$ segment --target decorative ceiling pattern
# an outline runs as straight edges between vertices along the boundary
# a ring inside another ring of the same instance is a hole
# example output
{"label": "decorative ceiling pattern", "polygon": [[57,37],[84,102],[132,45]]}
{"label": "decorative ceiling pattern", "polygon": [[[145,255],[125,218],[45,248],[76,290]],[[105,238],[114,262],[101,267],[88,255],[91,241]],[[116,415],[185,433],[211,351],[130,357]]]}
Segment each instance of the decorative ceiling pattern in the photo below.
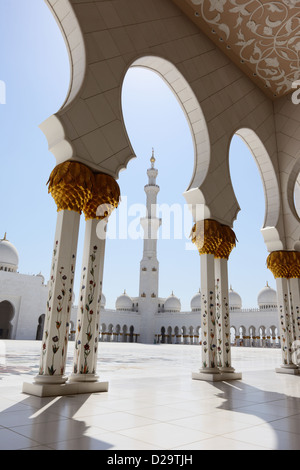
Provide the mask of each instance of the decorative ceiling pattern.
{"label": "decorative ceiling pattern", "polygon": [[207,35],[259,86],[273,99],[289,93],[293,90],[293,82],[300,80],[300,0],[282,0],[278,1],[256,0],[173,0],[200,28]]}

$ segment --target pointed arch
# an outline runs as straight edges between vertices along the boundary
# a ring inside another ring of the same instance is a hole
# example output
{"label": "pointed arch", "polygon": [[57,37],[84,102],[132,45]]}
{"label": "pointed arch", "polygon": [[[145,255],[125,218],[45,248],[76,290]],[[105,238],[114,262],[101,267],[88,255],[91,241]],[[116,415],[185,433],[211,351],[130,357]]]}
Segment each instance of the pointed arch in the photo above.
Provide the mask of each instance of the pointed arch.
{"label": "pointed arch", "polygon": [[68,92],[64,102],[61,107],[61,110],[65,110],[77,96],[84,82],[86,74],[86,48],[81,28],[77,18],[69,0],[61,0],[58,2],[53,2],[53,0],[45,0],[46,3],[53,15],[61,32],[65,42],[69,58],[70,68],[70,79]]}
{"label": "pointed arch", "polygon": [[251,152],[258,167],[261,176],[265,197],[265,216],[263,228],[272,227],[276,227],[278,223],[280,212],[280,194],[279,185],[274,167],[269,154],[264,145],[256,133],[252,129],[246,128],[236,130],[235,135],[239,136],[245,143]]}
{"label": "pointed arch", "polygon": [[230,144],[234,135],[240,137],[251,152],[260,174],[264,194],[265,206],[265,212],[263,225],[261,229],[261,232],[268,250],[273,251],[283,249],[285,241],[281,221],[281,208],[280,185],[278,179],[272,160],[271,156],[260,138],[255,131],[249,128],[244,127],[236,130],[231,139]]}
{"label": "pointed arch", "polygon": [[192,135],[194,150],[194,168],[190,183],[187,190],[198,189],[205,178],[208,170],[210,159],[210,142],[208,130],[205,118],[199,103],[191,87],[185,78],[175,65],[164,58],[151,55],[138,58],[129,67],[142,67],[152,71],[160,76],[168,86],[178,101],[186,117]]}

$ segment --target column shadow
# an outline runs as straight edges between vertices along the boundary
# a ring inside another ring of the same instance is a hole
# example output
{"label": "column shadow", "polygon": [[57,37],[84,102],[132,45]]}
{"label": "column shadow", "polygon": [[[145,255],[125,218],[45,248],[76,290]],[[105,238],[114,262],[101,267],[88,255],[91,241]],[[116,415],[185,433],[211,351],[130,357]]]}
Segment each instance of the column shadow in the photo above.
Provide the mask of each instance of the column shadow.
{"label": "column shadow", "polygon": [[[258,439],[255,435],[256,427],[260,425],[268,425],[274,434],[273,442],[269,444],[273,450],[300,450],[300,398],[287,394],[274,391],[266,391],[248,384],[242,381],[236,381],[232,382],[216,382],[212,384],[220,393],[216,394],[217,397],[224,398],[224,402],[216,408],[220,410],[225,410],[258,418],[258,421],[249,419],[249,429],[252,425],[253,444],[259,445]],[[238,436],[232,437],[243,442],[243,431],[238,431]],[[266,440],[260,445],[266,448]],[[299,377],[296,376],[291,379],[298,381]],[[250,436],[244,442],[249,443]],[[296,386],[299,386],[299,382]]]}
{"label": "column shadow", "polygon": [[[0,412],[0,450],[28,450],[32,449],[43,450],[110,450],[114,445],[94,436],[89,436],[89,431],[91,427],[86,425],[84,421],[84,416],[76,418],[74,417],[89,399],[90,395],[71,396],[42,398],[31,396],[27,396],[23,394],[25,399],[8,407]],[[99,428],[99,434],[109,432]],[[101,415],[99,415],[99,420],[101,423]]]}

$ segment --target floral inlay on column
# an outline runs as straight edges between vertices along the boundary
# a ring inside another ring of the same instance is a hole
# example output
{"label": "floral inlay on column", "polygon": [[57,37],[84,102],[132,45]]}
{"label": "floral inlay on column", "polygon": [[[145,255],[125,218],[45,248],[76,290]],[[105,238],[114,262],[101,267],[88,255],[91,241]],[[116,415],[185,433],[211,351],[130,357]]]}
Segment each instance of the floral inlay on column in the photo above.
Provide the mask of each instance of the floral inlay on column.
{"label": "floral inlay on column", "polygon": [[[64,273],[64,267],[61,267],[58,274],[60,279],[61,289],[60,293],[57,297],[56,308],[56,319],[55,323],[56,331],[56,335],[52,336],[52,352],[53,350],[52,364],[48,367],[48,371],[49,375],[54,375],[56,371],[54,368],[54,362],[55,356],[58,352],[60,348],[61,341],[61,328],[63,320],[62,315],[63,308],[66,294],[66,285],[67,277]],[[61,353],[64,357],[64,346],[62,346],[62,350]],[[61,367],[60,373],[63,374],[63,370]]]}
{"label": "floral inlay on column", "polygon": [[279,297],[279,312],[281,331],[281,343],[283,364],[287,366],[293,366],[293,350],[294,342],[297,338],[299,311],[297,303],[294,306],[294,301],[290,286],[295,280],[297,284],[295,294],[297,299],[299,299],[300,258],[300,252],[292,251],[282,251],[271,252],[267,259],[267,266],[272,272],[277,283],[277,290]]}
{"label": "floral inlay on column", "polygon": [[209,303],[209,307],[210,323],[212,326],[210,329],[210,339],[209,337],[210,345],[210,349],[211,353],[210,358],[210,363],[209,367],[211,368],[215,368],[216,366],[216,335],[216,322],[214,304],[214,292],[210,291]]}
{"label": "floral inlay on column", "polygon": [[[49,335],[50,320],[51,318],[52,305],[51,301],[52,299],[53,291],[55,280],[56,265],[57,261],[57,257],[58,239],[55,242],[55,247],[53,251],[52,261],[51,274],[48,293],[47,308],[47,312],[43,336],[42,349],[42,354],[39,372],[40,375],[43,375],[45,371],[45,358],[47,350],[47,342]],[[52,371],[53,369],[53,360],[52,362]],[[51,365],[50,368],[51,370]]]}
{"label": "floral inlay on column", "polygon": [[93,173],[86,166],[76,162],[64,162],[54,168],[49,178],[48,192],[52,195],[57,206],[57,220],[48,297],[39,374],[35,379],[38,383],[65,383],[67,379],[64,374],[66,359],[72,299],[75,264],[77,249],[80,216],[83,206],[91,197],[90,187],[93,182]]}
{"label": "floral inlay on column", "polygon": [[[230,328],[229,319],[227,265],[218,262],[227,261],[232,250],[236,244],[236,236],[231,228],[223,225],[214,220],[206,219],[195,224],[192,230],[192,241],[197,246],[201,259],[201,275],[202,309],[202,329],[203,340],[202,345],[203,365],[203,369],[215,369],[227,367],[233,371],[230,364],[231,360],[230,355]],[[215,280],[216,266],[218,266],[219,277]]]}
{"label": "floral inlay on column", "polygon": [[209,298],[207,301],[205,294],[202,294],[202,308],[203,312],[202,317],[202,353],[203,357],[202,361],[202,365],[204,369],[209,368],[214,368],[216,365],[215,357],[216,357],[215,329],[216,320],[215,319],[213,299],[214,301],[214,295],[213,291],[209,291]]}
{"label": "floral inlay on column", "polygon": [[[87,374],[91,373],[94,374],[96,370],[90,370],[89,357],[92,349],[97,350],[97,346],[92,343],[97,343],[98,339],[94,332],[95,317],[97,317],[97,311],[94,310],[93,306],[95,298],[97,285],[95,275],[95,270],[97,269],[97,265],[95,264],[98,247],[95,245],[91,254],[90,255],[90,266],[88,274],[85,266],[83,270],[80,303],[80,309],[82,316],[86,318],[78,319],[77,334],[75,345],[75,349],[77,356],[77,362],[74,363],[74,373]],[[83,347],[83,363],[79,364],[79,347],[82,343]],[[85,325],[86,330],[82,332],[82,325]],[[98,326],[95,330],[98,331]]]}
{"label": "floral inlay on column", "polygon": [[207,334],[207,317],[208,313],[207,308],[207,302],[206,297],[203,293],[202,296],[202,345],[203,363],[202,361],[203,368],[207,368],[208,366],[206,358],[208,350],[208,346],[207,339],[208,341]]}
{"label": "floral inlay on column", "polygon": [[217,337],[217,364],[218,368],[223,366],[222,359],[222,320],[221,305],[220,296],[219,285],[220,281],[218,278],[216,281],[216,315]]}
{"label": "floral inlay on column", "polygon": [[230,320],[229,307],[229,303],[227,297],[223,297],[224,311],[223,318],[225,333],[225,343],[223,349],[225,354],[224,355],[224,364],[226,368],[231,367],[231,350],[230,329]]}
{"label": "floral inlay on column", "polygon": [[73,366],[73,372],[69,380],[73,382],[97,382],[99,377],[96,375],[99,329],[100,302],[102,293],[102,284],[104,260],[106,231],[103,231],[104,237],[97,236],[97,228],[99,223],[103,224],[104,229],[107,223],[107,219],[115,208],[117,208],[120,200],[120,189],[114,178],[102,173],[94,174],[94,184],[92,190],[93,196],[85,205],[83,209],[85,216],[86,223],[83,258],[83,264],[81,282],[81,291],[80,300],[77,318],[77,329],[75,347],[75,352]]}
{"label": "floral inlay on column", "polygon": [[288,295],[286,293],[284,296],[284,303],[282,319],[282,330],[284,334],[282,336],[282,346],[284,357],[284,364],[289,364],[291,355],[292,353],[292,341],[291,339],[292,335],[291,326],[290,319],[291,321]]}

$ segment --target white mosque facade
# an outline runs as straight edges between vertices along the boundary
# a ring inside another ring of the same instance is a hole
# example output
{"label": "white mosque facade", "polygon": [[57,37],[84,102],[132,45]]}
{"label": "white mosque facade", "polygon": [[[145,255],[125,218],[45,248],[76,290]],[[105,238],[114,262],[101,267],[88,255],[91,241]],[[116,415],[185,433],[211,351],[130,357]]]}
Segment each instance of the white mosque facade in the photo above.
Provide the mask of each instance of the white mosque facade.
{"label": "white mosque facade", "polygon": [[[140,265],[139,297],[132,297],[125,292],[117,298],[114,310],[106,308],[106,300],[103,293],[101,299],[101,310],[99,330],[99,341],[136,342],[152,344],[162,343],[175,344],[201,344],[201,292],[195,293],[190,303],[190,311],[181,311],[181,300],[172,293],[168,298],[159,297],[159,263],[157,257],[157,233],[162,221],[156,215],[155,209],[159,187],[156,183],[158,172],[155,165],[154,153],[151,159],[151,167],[147,171],[148,183],[145,187],[147,202],[147,217],[140,220],[145,234],[143,255]],[[18,273],[19,255],[13,244],[7,240],[5,235],[0,242],[0,339],[41,340],[42,336],[48,293],[48,287],[42,275],[27,275]],[[277,304],[277,295],[275,290],[266,285],[257,296],[258,307],[251,309],[242,309],[242,298],[230,287],[229,300],[231,331],[231,343],[238,346],[255,347],[280,347],[279,318]],[[76,322],[78,307],[73,304],[70,322],[70,339],[75,340],[77,327]]]}
{"label": "white mosque facade", "polygon": [[42,275],[30,275],[18,273],[19,256],[18,252],[14,245],[6,239],[6,233],[0,243],[0,339],[12,339],[31,340],[41,338],[43,326],[45,308],[48,295],[48,289],[46,284]]}
{"label": "white mosque facade", "polygon": [[[242,309],[242,297],[230,288],[229,296],[231,331],[231,343],[237,346],[254,347],[280,347],[276,291],[267,285],[258,295],[258,307],[251,309]],[[167,298],[157,298],[157,310],[155,314],[153,323],[154,327],[151,332],[152,343],[185,344],[201,344],[201,294],[199,291],[191,300],[190,311],[181,311],[181,302],[173,293]],[[105,300],[104,298],[101,313],[100,341],[131,342],[141,342],[142,321],[142,313],[138,298],[132,298],[125,292],[117,299],[115,310],[105,308]]]}

